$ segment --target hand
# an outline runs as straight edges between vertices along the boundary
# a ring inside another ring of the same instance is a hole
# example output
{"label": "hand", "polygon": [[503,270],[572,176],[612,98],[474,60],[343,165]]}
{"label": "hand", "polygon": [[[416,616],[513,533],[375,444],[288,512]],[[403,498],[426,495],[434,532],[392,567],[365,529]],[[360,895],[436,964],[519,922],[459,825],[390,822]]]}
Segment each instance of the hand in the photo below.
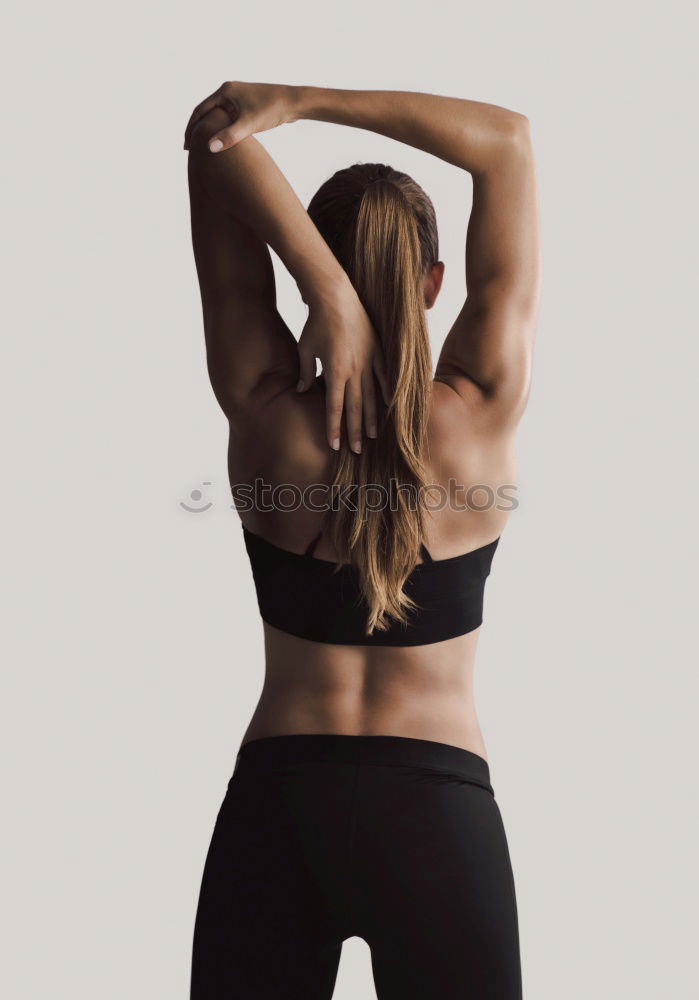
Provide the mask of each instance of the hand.
{"label": "hand", "polygon": [[298,344],[300,368],[298,391],[306,391],[315,381],[316,357],[321,360],[326,384],[326,423],[328,444],[336,451],[340,448],[342,416],[345,412],[348,440],[352,450],[359,455],[362,445],[362,424],[369,438],[377,437],[377,416],[374,377],[378,380],[384,401],[388,406],[390,395],[380,345],[372,324],[351,283],[347,281],[342,287],[310,304],[310,313]]}
{"label": "hand", "polygon": [[248,136],[295,120],[296,88],[283,85],[258,83],[226,82],[214,93],[195,108],[185,131],[184,148],[189,149],[193,130],[202,117],[215,108],[220,107],[229,115],[231,124],[211,137],[208,145],[212,152],[219,152],[234,146]]}

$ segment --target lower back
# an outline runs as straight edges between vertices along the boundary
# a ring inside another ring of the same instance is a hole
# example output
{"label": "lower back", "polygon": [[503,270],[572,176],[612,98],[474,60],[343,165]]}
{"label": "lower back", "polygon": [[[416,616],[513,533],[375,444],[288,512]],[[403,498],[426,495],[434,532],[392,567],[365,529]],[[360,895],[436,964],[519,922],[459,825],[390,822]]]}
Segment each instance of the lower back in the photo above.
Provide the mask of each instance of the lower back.
{"label": "lower back", "polygon": [[472,681],[478,630],[450,640],[415,647],[377,647],[328,645],[297,638],[265,624],[266,673],[263,691],[242,742],[268,736],[297,733],[342,733],[350,735],[389,735],[431,740],[462,747],[487,757],[473,702]]}

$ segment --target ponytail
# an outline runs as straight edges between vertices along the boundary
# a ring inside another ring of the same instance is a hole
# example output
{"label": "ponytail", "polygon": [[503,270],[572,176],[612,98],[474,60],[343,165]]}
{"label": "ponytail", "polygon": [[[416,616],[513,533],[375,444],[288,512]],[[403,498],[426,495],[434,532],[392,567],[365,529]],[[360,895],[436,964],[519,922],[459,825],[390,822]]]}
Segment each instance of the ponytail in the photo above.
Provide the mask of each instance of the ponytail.
{"label": "ponytail", "polygon": [[[355,501],[331,512],[328,531],[342,562],[349,562],[357,568],[362,595],[368,607],[367,634],[388,629],[390,618],[405,624],[415,605],[402,588],[418,560],[424,530],[426,480],[424,462],[432,371],[423,289],[424,271],[437,259],[436,228],[431,202],[413,180],[383,165],[356,165],[347,172],[364,171],[362,188],[355,200],[352,223],[330,244],[339,256],[379,337],[391,393],[390,402],[380,422],[378,438],[368,440],[358,456],[344,444],[338,455],[333,485]],[[366,170],[379,170],[367,183]],[[316,203],[316,213],[323,222],[323,215]]]}

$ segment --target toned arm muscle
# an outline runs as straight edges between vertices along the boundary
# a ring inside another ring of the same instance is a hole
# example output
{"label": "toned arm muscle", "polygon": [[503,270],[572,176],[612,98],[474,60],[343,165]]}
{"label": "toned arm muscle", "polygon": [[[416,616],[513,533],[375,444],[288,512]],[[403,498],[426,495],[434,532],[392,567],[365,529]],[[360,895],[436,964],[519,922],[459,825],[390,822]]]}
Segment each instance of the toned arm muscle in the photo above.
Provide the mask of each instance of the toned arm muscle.
{"label": "toned arm muscle", "polygon": [[[253,230],[239,209],[254,171],[265,164],[266,153],[253,137],[230,153],[228,163],[217,162],[197,136],[189,155],[188,172],[193,247],[201,295],[208,369],[215,395],[228,417],[235,420],[248,410],[256,393],[292,384],[298,369],[296,342],[277,310],[274,274],[268,245]],[[216,123],[204,120],[203,129]]]}
{"label": "toned arm muscle", "polygon": [[464,398],[482,399],[498,423],[517,423],[526,403],[529,390],[539,288],[539,252],[538,219],[534,164],[527,121],[522,119],[513,122],[508,140],[502,143],[485,170],[473,171],[473,204],[466,241],[466,269],[467,299],[444,343],[435,377],[449,384]]}
{"label": "toned arm muscle", "polygon": [[[306,389],[315,379],[315,356],[322,360],[327,387],[327,438],[332,447],[339,447],[341,417],[346,406],[348,434],[355,450],[361,449],[362,411],[374,424],[372,367],[376,341],[368,319],[350,281],[276,163],[252,134],[247,136],[227,150],[212,154],[208,140],[230,118],[216,107],[199,120],[189,139],[189,172],[193,241],[203,303],[208,365],[214,390],[230,419],[245,420],[274,395],[297,384],[300,375]],[[276,309],[274,275],[268,245],[280,256],[309,307],[309,317],[298,345]]]}

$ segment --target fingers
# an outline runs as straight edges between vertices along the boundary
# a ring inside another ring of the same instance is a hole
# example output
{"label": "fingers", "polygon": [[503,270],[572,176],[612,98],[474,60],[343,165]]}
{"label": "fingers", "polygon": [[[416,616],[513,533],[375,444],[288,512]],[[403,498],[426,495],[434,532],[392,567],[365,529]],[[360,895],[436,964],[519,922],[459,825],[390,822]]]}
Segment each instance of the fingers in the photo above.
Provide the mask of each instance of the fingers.
{"label": "fingers", "polygon": [[367,435],[370,438],[377,438],[377,419],[376,400],[373,375],[371,371],[368,372],[364,371],[362,377],[363,417]]}
{"label": "fingers", "polygon": [[299,352],[299,380],[296,387],[298,392],[302,392],[306,390],[313,384],[316,374],[316,359],[312,352],[306,351],[300,342],[298,350]]}
{"label": "fingers", "polygon": [[[223,84],[220,88],[198,105],[193,111],[185,131],[184,148],[189,150],[192,139],[192,134],[198,123],[211,111],[218,107],[225,109],[231,120],[238,119],[235,125],[240,126],[240,106],[231,84]],[[222,146],[211,151],[217,152],[225,148],[229,148],[254,130],[250,127],[245,133],[239,135],[231,141],[223,142]]]}
{"label": "fingers", "polygon": [[208,145],[211,152],[216,153],[232,148],[253,132],[251,123],[242,118],[232,125],[220,131],[210,138]]}
{"label": "fingers", "polygon": [[333,450],[338,451],[340,447],[341,425],[345,392],[345,381],[326,375],[326,422],[328,443]]}
{"label": "fingers", "polygon": [[[388,405],[391,396],[380,351],[368,358],[362,370],[350,363],[323,363],[326,403],[326,433],[328,443],[333,450],[339,451],[342,443],[342,427],[344,419],[348,446],[354,454],[361,454],[364,432],[369,439],[376,439],[378,435],[378,393],[375,378]],[[304,392],[312,386],[315,380],[317,347],[313,348],[310,334],[306,329],[298,342],[299,376],[296,388],[298,392]]]}
{"label": "fingers", "polygon": [[184,142],[184,148],[189,149],[191,142],[192,133],[198,122],[207,114],[216,107],[223,106],[224,99],[221,87],[216,92],[208,97],[195,108],[191,115],[185,131]]}
{"label": "fingers", "polygon": [[346,383],[344,396],[345,408],[345,416],[347,427],[348,439],[351,450],[356,454],[360,454],[362,449],[362,415],[363,411],[362,382],[361,376],[355,376]]}

